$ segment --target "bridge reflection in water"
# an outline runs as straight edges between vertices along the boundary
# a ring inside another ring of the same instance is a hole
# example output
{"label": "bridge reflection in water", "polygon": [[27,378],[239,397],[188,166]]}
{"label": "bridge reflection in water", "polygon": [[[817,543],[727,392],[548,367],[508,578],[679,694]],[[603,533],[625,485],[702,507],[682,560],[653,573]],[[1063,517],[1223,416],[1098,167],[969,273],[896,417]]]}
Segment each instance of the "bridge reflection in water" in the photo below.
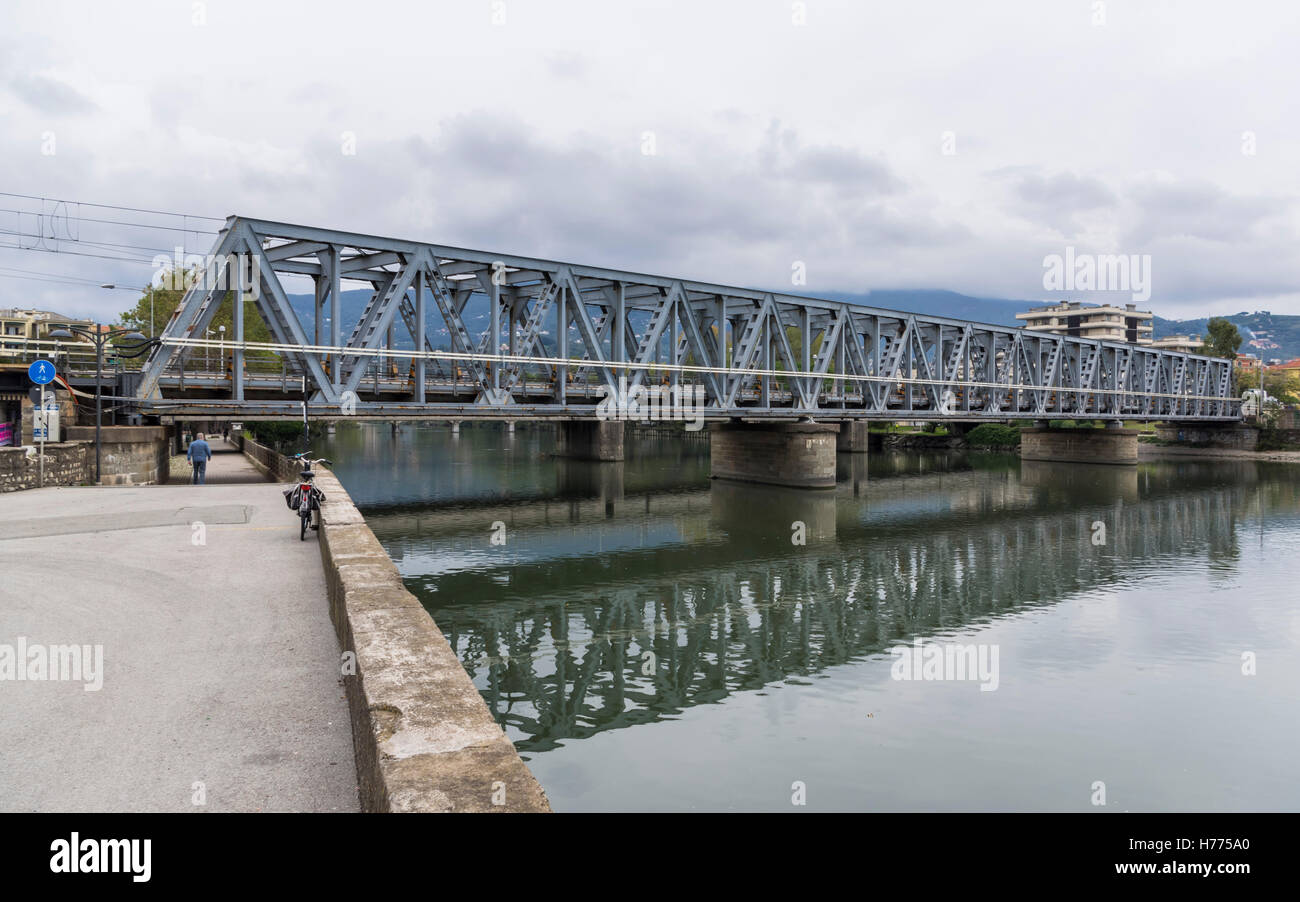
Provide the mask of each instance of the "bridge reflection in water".
{"label": "bridge reflection in water", "polygon": [[[369,508],[367,518],[454,647],[493,712],[523,752],[540,752],[599,732],[651,722],[780,681],[793,682],[920,637],[951,635],[983,622],[1147,576],[1194,557],[1231,570],[1237,561],[1240,519],[1261,505],[1294,511],[1300,501],[1292,482],[1268,482],[1261,497],[1252,477],[1255,462],[1151,463],[1132,468],[1027,462],[1000,457],[841,455],[841,483],[835,491],[807,492],[703,481],[691,466],[674,485],[670,466],[657,484],[626,485],[621,465],[560,462],[555,496],[517,504],[478,504],[413,510]],[[492,523],[505,523],[507,544],[490,545]],[[805,525],[806,545],[792,543],[794,520]]]}

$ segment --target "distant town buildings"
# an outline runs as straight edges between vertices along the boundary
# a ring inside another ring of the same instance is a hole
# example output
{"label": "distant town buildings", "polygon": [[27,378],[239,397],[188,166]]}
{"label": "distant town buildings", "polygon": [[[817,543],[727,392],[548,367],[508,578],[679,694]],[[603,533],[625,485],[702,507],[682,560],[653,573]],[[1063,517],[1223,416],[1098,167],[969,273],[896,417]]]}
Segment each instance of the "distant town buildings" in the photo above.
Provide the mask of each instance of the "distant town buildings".
{"label": "distant town buildings", "polygon": [[92,320],[68,317],[54,312],[31,309],[0,309],[0,348],[8,349],[21,348],[24,342],[46,338],[47,334],[57,324],[71,324],[93,329],[95,325]]}
{"label": "distant town buildings", "polygon": [[1149,342],[1150,346],[1155,349],[1186,353],[1201,353],[1203,343],[1201,338],[1188,335],[1174,335]]}
{"label": "distant town buildings", "polygon": [[1016,318],[1024,321],[1026,330],[1083,338],[1126,342],[1144,345],[1152,344],[1153,314],[1149,311],[1138,311],[1135,304],[1128,304],[1122,308],[1112,305],[1087,304],[1076,301],[1067,301],[1060,304],[1033,308],[1026,312],[1016,314]]}

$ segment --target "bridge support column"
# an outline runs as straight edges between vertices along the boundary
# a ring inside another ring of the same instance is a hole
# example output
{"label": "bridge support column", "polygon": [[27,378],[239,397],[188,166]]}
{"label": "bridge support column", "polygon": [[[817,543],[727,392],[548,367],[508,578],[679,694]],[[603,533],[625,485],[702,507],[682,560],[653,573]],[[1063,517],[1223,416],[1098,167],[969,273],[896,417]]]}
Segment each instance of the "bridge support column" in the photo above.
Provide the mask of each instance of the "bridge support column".
{"label": "bridge support column", "polygon": [[620,421],[575,420],[560,423],[559,443],[557,449],[558,455],[576,459],[602,461],[624,461],[624,423]]}
{"label": "bridge support column", "polygon": [[1052,429],[1035,427],[1021,431],[1020,455],[1023,460],[1135,465],[1138,461],[1138,431],[1119,428],[1068,428]]}
{"label": "bridge support column", "polygon": [[868,449],[869,437],[868,424],[867,420],[846,420],[840,422],[836,448],[837,452],[852,453],[866,453]]}
{"label": "bridge support column", "polygon": [[836,455],[839,427],[836,423],[739,423],[713,424],[710,429],[711,461],[711,477],[800,488],[834,488],[836,476]]}
{"label": "bridge support column", "polygon": [[451,420],[451,434],[454,436],[459,436],[460,432],[461,421],[457,420]]}

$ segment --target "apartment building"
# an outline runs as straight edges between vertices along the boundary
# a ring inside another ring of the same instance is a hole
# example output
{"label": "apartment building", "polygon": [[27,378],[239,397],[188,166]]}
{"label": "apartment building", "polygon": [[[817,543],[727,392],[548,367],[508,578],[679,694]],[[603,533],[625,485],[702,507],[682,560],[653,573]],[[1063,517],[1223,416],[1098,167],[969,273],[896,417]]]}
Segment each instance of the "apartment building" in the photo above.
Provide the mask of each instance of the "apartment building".
{"label": "apartment building", "polygon": [[1174,335],[1149,342],[1152,348],[1163,350],[1186,353],[1202,353],[1202,340],[1196,336],[1184,335]]}
{"label": "apartment building", "polygon": [[1126,342],[1144,345],[1152,344],[1153,314],[1149,311],[1138,311],[1135,304],[1127,304],[1123,308],[1113,305],[1086,304],[1078,301],[1067,301],[1060,304],[1033,308],[1026,312],[1016,314],[1016,319],[1023,320],[1026,330],[1084,338]]}
{"label": "apartment building", "polygon": [[22,348],[24,342],[45,338],[48,332],[57,324],[72,324],[94,329],[93,320],[67,317],[54,312],[31,309],[0,309],[0,347],[5,349]]}

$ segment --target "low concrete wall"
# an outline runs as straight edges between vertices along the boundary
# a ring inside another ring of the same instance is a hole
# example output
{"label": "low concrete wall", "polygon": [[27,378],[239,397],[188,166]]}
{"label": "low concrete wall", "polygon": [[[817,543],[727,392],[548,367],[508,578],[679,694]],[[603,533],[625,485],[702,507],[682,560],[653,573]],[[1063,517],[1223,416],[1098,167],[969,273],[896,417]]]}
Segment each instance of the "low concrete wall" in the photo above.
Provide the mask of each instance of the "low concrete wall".
{"label": "low concrete wall", "polygon": [[[45,443],[45,486],[69,486],[86,484],[93,480],[94,460],[94,446],[81,442]],[[40,462],[38,454],[34,453],[29,456],[25,447],[0,447],[0,493],[17,491],[37,488],[40,484]]]}
{"label": "low concrete wall", "polygon": [[[167,483],[170,473],[169,429],[162,426],[102,426],[101,431],[101,485],[142,485]],[[70,426],[66,431],[69,440],[89,442],[90,446],[90,459],[87,481],[94,481],[94,450],[95,430],[93,426]]]}
{"label": "low concrete wall", "polygon": [[839,428],[835,423],[729,423],[712,425],[710,429],[711,477],[803,488],[833,488],[835,484],[837,447]]}
{"label": "low concrete wall", "polygon": [[[417,598],[405,589],[396,568],[333,473],[320,468],[315,482],[326,495],[319,538],[328,591],[329,610],[343,651],[344,682],[351,715],[361,809],[374,812],[549,812],[547,797],[492,716],[450,645]],[[257,465],[296,477],[298,467],[264,446],[244,439],[245,454]]]}
{"label": "low concrete wall", "polygon": [[1212,447],[1239,450],[1254,450],[1258,443],[1260,430],[1254,427],[1231,425],[1198,425],[1171,423],[1162,423],[1156,425],[1156,437],[1163,441],[1207,445]]}
{"label": "low concrete wall", "polygon": [[264,474],[272,481],[285,484],[296,482],[301,471],[301,466],[284,455],[251,439],[242,436],[232,436],[232,442],[241,448],[246,457]]}
{"label": "low concrete wall", "polygon": [[1026,460],[1130,465],[1138,463],[1138,432],[1134,430],[1107,428],[1064,428],[1056,429],[1036,427],[1021,430],[1020,457]]}

